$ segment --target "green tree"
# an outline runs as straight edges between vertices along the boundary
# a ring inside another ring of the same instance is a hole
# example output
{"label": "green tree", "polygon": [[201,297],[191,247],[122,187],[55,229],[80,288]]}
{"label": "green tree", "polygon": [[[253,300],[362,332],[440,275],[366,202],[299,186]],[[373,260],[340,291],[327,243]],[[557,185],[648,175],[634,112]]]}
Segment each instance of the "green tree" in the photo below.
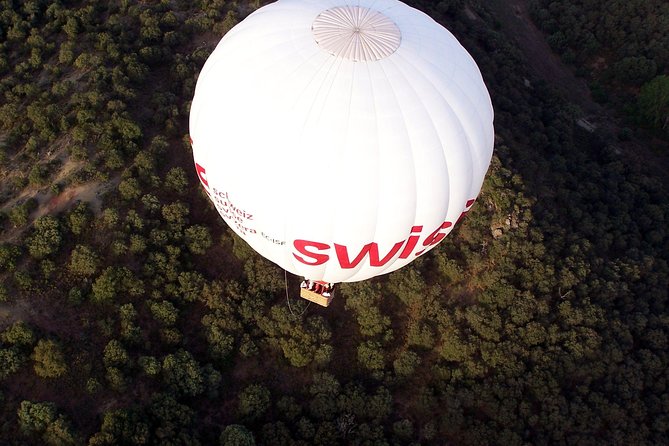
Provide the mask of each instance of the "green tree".
{"label": "green tree", "polygon": [[55,405],[49,402],[35,403],[23,400],[20,405],[17,413],[18,417],[19,425],[22,431],[26,433],[43,433],[49,425],[57,419],[57,413]]}
{"label": "green tree", "polygon": [[23,361],[20,354],[16,349],[12,349],[0,348],[0,381],[4,380],[12,374],[19,370]]}
{"label": "green tree", "polygon": [[178,318],[178,311],[171,302],[164,300],[161,301],[148,303],[152,314],[155,319],[165,326],[171,326],[175,324]]}
{"label": "green tree", "polygon": [[212,240],[210,232],[206,226],[198,225],[187,227],[184,232],[185,240],[189,250],[194,254],[204,254],[208,248],[212,246]]}
{"label": "green tree", "polygon": [[205,388],[205,378],[198,363],[188,351],[181,349],[176,352],[168,355],[163,359],[162,368],[163,377],[167,385],[178,394],[191,396],[195,396],[204,392]]}
{"label": "green tree", "polygon": [[72,430],[70,424],[63,415],[59,415],[54,404],[49,402],[33,402],[24,400],[21,403],[17,412],[19,425],[23,432],[33,437],[40,437],[44,443],[50,446],[67,446],[79,444],[80,440]]}
{"label": "green tree", "polygon": [[8,301],[9,299],[9,293],[6,287],[2,284],[0,284],[0,303],[3,303]]}
{"label": "green tree", "polygon": [[252,418],[250,419],[260,418],[268,409],[270,405],[271,395],[269,390],[260,384],[256,384],[245,387],[239,395],[239,411],[242,416]]}
{"label": "green tree", "polygon": [[159,199],[155,195],[151,194],[146,194],[142,196],[141,200],[144,207],[150,214],[154,214],[161,209],[161,205]]}
{"label": "green tree", "polygon": [[140,414],[135,411],[127,409],[117,409],[105,412],[100,430],[89,439],[89,446],[111,446],[119,444],[140,445],[149,444],[150,436],[149,426],[146,419],[140,418]]}
{"label": "green tree", "polygon": [[205,286],[206,282],[203,276],[199,272],[191,271],[186,271],[179,274],[178,278],[179,286],[179,296],[186,302],[194,302],[200,297],[204,286]]}
{"label": "green tree", "polygon": [[47,445],[58,446],[67,446],[80,444],[81,439],[76,435],[72,428],[70,423],[61,415],[54,421],[48,425],[45,432],[43,433],[42,438]]}
{"label": "green tree", "polygon": [[293,315],[287,307],[283,306],[273,306],[270,311],[270,317],[263,317],[258,320],[259,327],[266,333],[273,343],[277,344],[283,352],[286,359],[294,366],[303,367],[313,362],[320,364],[325,364],[329,362],[332,348],[327,342],[331,337],[331,332],[324,319],[319,316],[308,317],[300,323],[295,322],[300,319]]}
{"label": "green tree", "polygon": [[110,387],[111,388],[119,392],[125,391],[128,383],[125,376],[123,372],[120,368],[113,366],[106,367],[106,372],[105,377]]}
{"label": "green tree", "polygon": [[636,85],[640,85],[648,81],[654,77],[657,71],[657,67],[654,61],[650,60],[643,56],[638,56],[636,57],[626,57],[614,64],[612,68],[616,78],[625,83]]}
{"label": "green tree", "polygon": [[409,419],[404,419],[393,423],[393,431],[397,436],[406,441],[406,440],[410,439],[414,431],[413,424]]}
{"label": "green tree", "polygon": [[35,347],[31,358],[35,361],[34,368],[35,372],[38,376],[46,378],[57,378],[62,376],[68,371],[67,363],[60,347],[59,344],[52,340],[40,339]]}
{"label": "green tree", "polygon": [[39,263],[41,272],[44,279],[49,279],[57,269],[56,264],[53,260],[48,259],[44,259]]}
{"label": "green tree", "polygon": [[146,249],[147,245],[146,240],[143,236],[136,234],[132,234],[130,237],[130,242],[129,249],[131,253],[138,254],[143,253]]}
{"label": "green tree", "polygon": [[134,323],[137,317],[137,312],[132,302],[119,306],[119,316],[121,327],[121,338],[125,341],[131,343],[138,343],[141,338],[141,328]]}
{"label": "green tree", "polygon": [[153,156],[150,152],[146,151],[142,151],[137,154],[134,159],[134,165],[137,170],[140,177],[147,177],[152,175],[155,168],[156,162]]}
{"label": "green tree", "polygon": [[35,164],[30,170],[28,177],[29,181],[31,185],[40,186],[46,183],[49,175],[49,170],[47,165],[41,164]]}
{"label": "green tree", "polygon": [[159,374],[161,370],[161,364],[155,357],[149,356],[141,356],[138,360],[138,364],[145,375],[153,377]]}
{"label": "green tree", "polygon": [[19,247],[15,245],[7,243],[0,243],[0,271],[11,271],[15,269],[17,260],[20,256],[21,252]]}
{"label": "green tree", "polygon": [[147,418],[151,420],[151,429],[155,440],[151,443],[161,443],[168,439],[179,439],[179,444],[188,445],[197,445],[201,444],[196,436],[193,424],[196,419],[194,411],[186,405],[180,403],[171,395],[163,393],[159,393],[153,396],[147,411]]}
{"label": "green tree", "polygon": [[59,249],[62,239],[59,222],[55,217],[48,215],[38,218],[34,223],[34,232],[28,240],[27,244],[29,252],[34,258],[40,259],[54,253]]}
{"label": "green tree", "polygon": [[663,130],[669,135],[669,76],[665,75],[661,75],[654,78],[654,79],[642,86],[639,94],[638,105],[640,116],[645,122],[655,128]]}
{"label": "green tree", "polygon": [[420,359],[418,355],[410,350],[406,350],[401,353],[395,361],[393,361],[393,366],[395,371],[397,375],[406,377],[412,375],[417,367],[420,365]]}
{"label": "green tree", "polygon": [[105,347],[103,357],[104,364],[108,367],[112,366],[123,367],[128,365],[130,361],[130,357],[128,353],[119,340],[111,339]]}
{"label": "green tree", "polygon": [[63,27],[63,30],[70,39],[71,40],[75,40],[80,30],[80,25],[78,19],[74,16],[70,16]]}
{"label": "green tree", "polygon": [[93,301],[100,303],[112,301],[116,295],[120,290],[120,282],[117,271],[114,267],[108,267],[97,277],[92,286],[92,294],[91,296]]}
{"label": "green tree", "polygon": [[230,318],[224,316],[217,312],[217,314],[210,314],[206,315],[201,319],[203,324],[209,345],[209,352],[213,358],[220,360],[225,359],[234,350],[235,338],[227,331],[241,328],[237,322]]}
{"label": "green tree", "polygon": [[2,342],[22,348],[32,347],[35,341],[35,336],[31,328],[23,321],[17,321],[9,327],[5,329],[0,337]]}
{"label": "green tree", "polygon": [[99,265],[99,258],[92,249],[85,245],[76,245],[72,252],[68,269],[74,274],[79,276],[88,277],[93,276],[97,270]]}
{"label": "green tree", "polygon": [[78,235],[82,234],[87,227],[89,226],[92,219],[92,213],[89,208],[86,202],[79,202],[75,207],[69,215],[68,218],[69,227],[73,234]]}
{"label": "green tree", "polygon": [[111,302],[120,292],[125,292],[133,296],[138,296],[144,294],[144,286],[142,281],[136,278],[130,270],[124,267],[108,267],[93,281],[91,298],[94,302],[101,303]]}
{"label": "green tree", "polygon": [[245,426],[236,424],[226,426],[221,435],[219,441],[220,446],[255,446],[255,439],[253,435]]}
{"label": "green tree", "polygon": [[186,217],[188,216],[189,212],[188,206],[182,202],[178,201],[167,205],[164,205],[162,209],[162,214],[166,221],[172,225],[177,227],[181,227],[186,224],[187,220]]}
{"label": "green tree", "polygon": [[165,177],[165,187],[178,193],[179,194],[185,193],[188,186],[188,180],[185,172],[183,168],[179,167],[174,167],[168,171]]}
{"label": "green tree", "polygon": [[106,228],[110,229],[115,227],[119,222],[119,215],[117,210],[112,208],[107,208],[102,211],[102,223]]}
{"label": "green tree", "polygon": [[119,183],[118,189],[122,197],[126,200],[133,200],[138,198],[141,196],[142,192],[141,188],[137,179],[133,178],[127,178]]}
{"label": "green tree", "polygon": [[358,360],[363,367],[372,370],[378,370],[384,368],[384,354],[380,343],[373,341],[365,341],[358,346],[357,352]]}
{"label": "green tree", "polygon": [[15,229],[16,228],[21,227],[27,224],[29,216],[29,208],[24,204],[22,205],[17,205],[12,208],[9,213],[9,219]]}

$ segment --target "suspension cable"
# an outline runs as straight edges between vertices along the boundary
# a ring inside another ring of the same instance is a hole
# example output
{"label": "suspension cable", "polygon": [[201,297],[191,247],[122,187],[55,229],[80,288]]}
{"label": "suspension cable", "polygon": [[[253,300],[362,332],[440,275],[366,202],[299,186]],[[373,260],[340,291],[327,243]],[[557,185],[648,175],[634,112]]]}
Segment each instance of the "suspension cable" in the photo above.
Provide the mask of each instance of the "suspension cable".
{"label": "suspension cable", "polygon": [[299,317],[303,315],[304,313],[309,307],[311,303],[309,300],[309,302],[299,315],[296,315],[293,311],[290,301],[288,289],[287,276],[287,272],[284,268],[284,277],[285,289],[286,299],[288,306],[289,309],[292,315],[295,316]]}

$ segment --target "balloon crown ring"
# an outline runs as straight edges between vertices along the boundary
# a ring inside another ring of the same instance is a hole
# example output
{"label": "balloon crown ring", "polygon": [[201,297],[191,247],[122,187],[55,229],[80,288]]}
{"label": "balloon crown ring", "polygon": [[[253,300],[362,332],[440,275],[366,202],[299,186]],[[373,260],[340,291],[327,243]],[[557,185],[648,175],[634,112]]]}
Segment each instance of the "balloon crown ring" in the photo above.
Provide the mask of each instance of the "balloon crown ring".
{"label": "balloon crown ring", "polygon": [[317,44],[324,50],[334,56],[355,61],[377,61],[389,56],[399,48],[401,41],[401,33],[399,28],[389,17],[382,13],[368,8],[357,6],[339,6],[324,11],[317,16],[312,25],[312,33]]}

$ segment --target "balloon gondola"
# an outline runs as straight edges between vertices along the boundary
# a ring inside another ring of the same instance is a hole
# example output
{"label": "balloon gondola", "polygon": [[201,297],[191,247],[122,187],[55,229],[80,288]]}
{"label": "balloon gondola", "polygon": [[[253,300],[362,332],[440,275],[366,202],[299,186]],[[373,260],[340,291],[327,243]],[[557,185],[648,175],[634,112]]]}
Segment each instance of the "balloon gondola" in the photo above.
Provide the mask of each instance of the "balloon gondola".
{"label": "balloon gondola", "polygon": [[300,285],[300,296],[305,299],[325,307],[328,307],[334,297],[334,292],[335,284],[307,279],[305,278]]}
{"label": "balloon gondola", "polygon": [[279,0],[252,13],[225,35],[204,65],[197,82],[190,114],[190,133],[196,170],[204,189],[226,223],[258,253],[296,275],[327,284],[359,281],[397,270],[436,246],[473,204],[480,191],[492,154],[494,132],[491,100],[475,62],[449,31],[421,12],[396,0]]}

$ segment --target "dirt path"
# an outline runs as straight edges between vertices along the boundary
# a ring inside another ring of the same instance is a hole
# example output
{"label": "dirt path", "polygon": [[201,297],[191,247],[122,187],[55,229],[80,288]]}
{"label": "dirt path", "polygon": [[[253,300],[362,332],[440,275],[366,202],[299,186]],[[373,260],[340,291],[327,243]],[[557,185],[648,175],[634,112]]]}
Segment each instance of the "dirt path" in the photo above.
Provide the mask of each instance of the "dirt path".
{"label": "dirt path", "polygon": [[[501,30],[526,56],[529,70],[539,78],[544,80],[550,85],[560,91],[567,100],[581,108],[586,118],[596,124],[593,130],[614,146],[615,152],[622,158],[638,167],[651,176],[659,179],[665,184],[669,184],[669,151],[653,149],[661,146],[665,143],[655,139],[651,136],[642,132],[640,137],[627,141],[616,141],[622,126],[626,125],[624,120],[615,109],[595,102],[585,79],[576,76],[572,67],[565,64],[549,45],[543,32],[535,25],[530,16],[528,0],[493,0],[488,4],[501,24]],[[590,122],[579,120],[579,125],[586,128]]]}
{"label": "dirt path", "polygon": [[526,56],[530,68],[536,75],[561,91],[569,101],[581,107],[586,115],[600,115],[608,113],[605,109],[594,101],[587,83],[584,79],[576,77],[571,68],[565,65],[550,47],[543,32],[535,25],[530,16],[528,2],[524,0],[493,0],[490,5],[502,25],[502,30],[522,51]]}
{"label": "dirt path", "polygon": [[0,241],[4,242],[13,241],[24,231],[29,228],[34,220],[44,215],[57,214],[65,210],[78,201],[87,202],[94,213],[100,212],[102,204],[102,196],[117,185],[121,178],[117,176],[105,182],[93,181],[82,184],[70,186],[65,189],[55,196],[48,187],[37,191],[33,188],[29,188],[25,190],[18,196],[4,205],[0,209],[6,212],[10,210],[13,206],[23,203],[30,198],[34,198],[37,202],[37,208],[30,214],[28,223],[22,227],[8,230],[0,234]]}

